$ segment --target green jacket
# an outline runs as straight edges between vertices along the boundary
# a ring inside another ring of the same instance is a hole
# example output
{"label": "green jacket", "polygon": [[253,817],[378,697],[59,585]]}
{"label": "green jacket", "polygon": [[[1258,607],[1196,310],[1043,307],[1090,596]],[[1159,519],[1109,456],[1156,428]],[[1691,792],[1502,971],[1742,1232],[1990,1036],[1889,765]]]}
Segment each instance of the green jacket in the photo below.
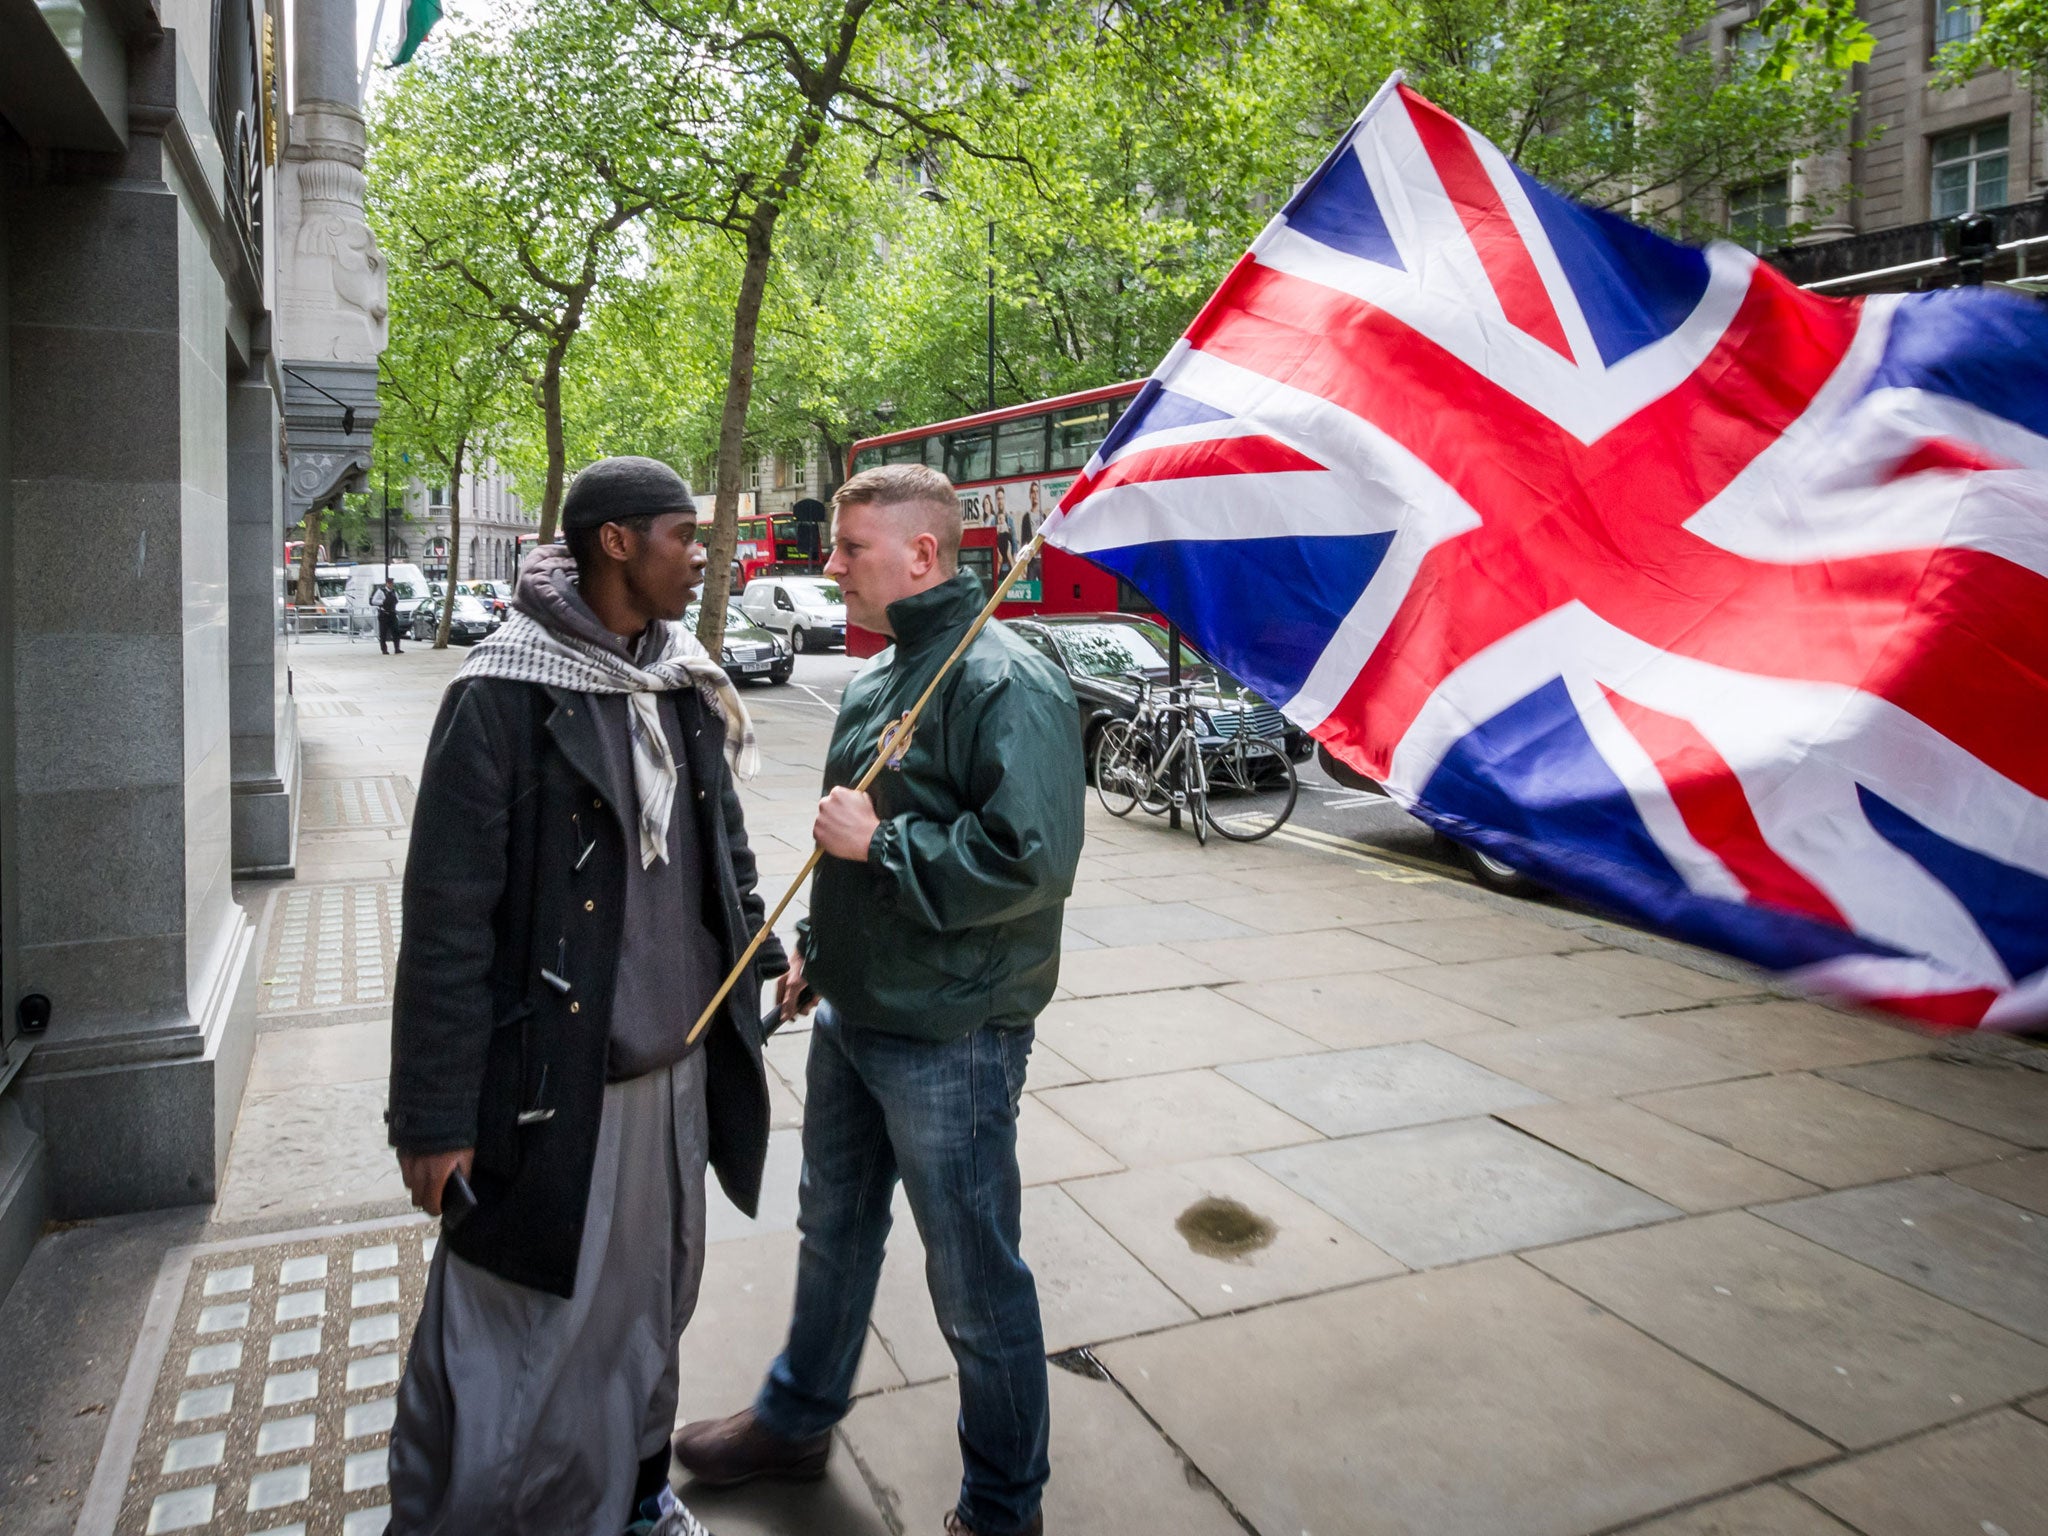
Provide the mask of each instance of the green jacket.
{"label": "green jacket", "polygon": [[[870,790],[881,820],[863,864],[826,856],[813,879],[809,917],[798,928],[808,982],[853,1023],[895,1034],[944,1042],[983,1027],[1027,1025],[1051,998],[1057,984],[1063,903],[1071,891],[1082,842],[1085,786],[1077,707],[1066,677],[999,623],[985,627],[927,704],[900,767],[884,769]],[[978,579],[963,571],[938,587],[892,604],[888,614],[898,642],[875,658],[846,689],[826,763],[825,788],[854,784],[869,764],[882,731],[916,700],[986,600]]]}

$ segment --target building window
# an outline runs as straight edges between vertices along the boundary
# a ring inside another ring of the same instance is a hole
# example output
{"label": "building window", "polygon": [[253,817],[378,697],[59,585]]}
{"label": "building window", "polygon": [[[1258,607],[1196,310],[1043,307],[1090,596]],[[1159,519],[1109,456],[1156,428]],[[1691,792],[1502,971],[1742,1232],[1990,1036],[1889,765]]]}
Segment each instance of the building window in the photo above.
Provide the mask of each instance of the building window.
{"label": "building window", "polygon": [[1752,23],[1746,22],[1726,29],[1723,40],[1723,61],[1728,74],[1734,77],[1746,77],[1756,73],[1771,45],[1771,37]]}
{"label": "building window", "polygon": [[762,471],[761,459],[756,457],[749,462],[748,469],[748,490],[757,492],[761,489]]}
{"label": "building window", "polygon": [[1775,249],[1785,244],[1789,207],[1788,178],[1780,176],[1731,189],[1728,195],[1728,225],[1730,238],[1753,251]]}
{"label": "building window", "polygon": [[427,504],[432,510],[445,511],[449,506],[448,488],[444,485],[436,485],[428,488],[427,497]]}
{"label": "building window", "polygon": [[1975,36],[1980,24],[1979,6],[1972,0],[1935,0],[1934,38],[1936,50],[1952,45],[1959,46],[1967,43]]}
{"label": "building window", "polygon": [[2003,121],[1938,137],[1932,141],[1932,213],[1935,218],[1950,217],[2004,205],[2007,199],[2009,129]]}

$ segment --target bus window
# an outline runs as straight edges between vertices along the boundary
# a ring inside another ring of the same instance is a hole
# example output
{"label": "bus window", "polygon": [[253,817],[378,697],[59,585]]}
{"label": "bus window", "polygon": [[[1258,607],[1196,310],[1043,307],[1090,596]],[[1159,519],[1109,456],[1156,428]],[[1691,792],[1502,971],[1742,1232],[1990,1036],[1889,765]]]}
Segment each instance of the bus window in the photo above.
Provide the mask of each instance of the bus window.
{"label": "bus window", "polygon": [[958,565],[960,569],[971,572],[980,582],[984,591],[993,590],[996,578],[994,565],[995,551],[987,546],[975,547],[963,547],[958,553]]}
{"label": "bus window", "polygon": [[1054,415],[1051,422],[1051,470],[1075,469],[1083,466],[1108,433],[1118,402],[1101,401],[1070,408]]}
{"label": "bus window", "polygon": [[948,445],[948,476],[955,484],[988,479],[991,475],[991,430],[984,427],[957,432],[951,435]]}
{"label": "bus window", "polygon": [[997,428],[995,476],[1002,477],[1043,474],[1045,467],[1045,417],[1035,416],[1003,422]]}
{"label": "bus window", "polygon": [[945,468],[945,437],[938,435],[933,435],[923,440],[924,462],[927,466],[944,472]]}
{"label": "bus window", "polygon": [[923,444],[921,439],[906,439],[885,445],[881,451],[881,462],[890,465],[923,462]]}

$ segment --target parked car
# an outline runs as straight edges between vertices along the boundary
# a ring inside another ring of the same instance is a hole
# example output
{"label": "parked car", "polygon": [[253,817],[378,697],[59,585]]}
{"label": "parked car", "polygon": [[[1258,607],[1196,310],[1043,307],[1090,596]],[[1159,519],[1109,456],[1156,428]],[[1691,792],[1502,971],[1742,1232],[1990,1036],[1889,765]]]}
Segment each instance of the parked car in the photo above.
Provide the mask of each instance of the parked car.
{"label": "parked car", "polygon": [[[1112,718],[1130,718],[1135,712],[1138,674],[1163,684],[1168,674],[1168,633],[1164,626],[1149,618],[1123,613],[1103,612],[1035,616],[1004,621],[1012,631],[1063,669],[1077,698],[1086,759],[1092,764],[1097,733]],[[1224,739],[1244,731],[1278,740],[1291,759],[1298,761],[1312,751],[1313,741],[1257,693],[1183,643],[1181,679],[1195,686],[1196,732]]]}
{"label": "parked car", "polygon": [[[775,633],[756,624],[735,605],[728,606],[722,650],[721,663],[735,682],[765,682],[772,685],[787,684],[793,672],[794,658],[790,650]],[[699,622],[701,608],[693,604],[686,612],[682,623],[694,633]]]}
{"label": "parked car", "polygon": [[[486,638],[498,625],[480,599],[458,592],[453,599],[450,640],[474,642]],[[415,641],[428,642],[436,638],[443,598],[430,596],[417,604],[411,617],[411,634]]]}
{"label": "parked car", "polygon": [[837,583],[819,575],[760,576],[749,583],[739,605],[754,622],[784,637],[793,653],[845,647],[846,613]]}
{"label": "parked car", "polygon": [[[1510,865],[1473,846],[1438,832],[1439,841],[1449,846],[1482,884],[1504,893],[1523,894],[1540,888],[1540,883]],[[1326,746],[1318,743],[1315,749],[1318,765],[1331,780],[1348,788],[1384,794],[1384,786],[1336,757]]]}
{"label": "parked car", "polygon": [[459,584],[459,590],[478,599],[492,616],[494,624],[502,624],[509,615],[511,607],[512,588],[510,583],[491,580],[481,580]]}

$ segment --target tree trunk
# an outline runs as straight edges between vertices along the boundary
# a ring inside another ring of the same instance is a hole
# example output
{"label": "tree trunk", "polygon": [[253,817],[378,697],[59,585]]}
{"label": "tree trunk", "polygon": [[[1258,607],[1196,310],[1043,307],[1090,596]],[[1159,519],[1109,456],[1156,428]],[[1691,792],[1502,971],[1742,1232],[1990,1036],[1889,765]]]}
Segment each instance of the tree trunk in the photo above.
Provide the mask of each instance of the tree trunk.
{"label": "tree trunk", "polygon": [[562,365],[567,343],[566,339],[556,341],[547,352],[538,388],[539,401],[543,414],[547,460],[545,486],[538,531],[538,544],[546,544],[554,541],[564,488],[566,455],[562,408]]}
{"label": "tree trunk", "polygon": [[312,606],[317,600],[317,590],[315,570],[322,509],[315,507],[308,510],[304,523],[304,536],[296,585],[295,603],[303,608]]}
{"label": "tree trunk", "polygon": [[747,228],[747,256],[735,306],[732,349],[715,460],[716,492],[704,587],[700,602],[699,640],[716,656],[722,647],[730,592],[730,573],[737,542],[737,508],[743,472],[744,437],[756,363],[758,326],[772,257],[772,233],[780,209],[773,203],[758,204]]}
{"label": "tree trunk", "polygon": [[448,466],[450,473],[450,530],[448,568],[434,648],[438,650],[446,649],[450,642],[452,614],[455,604],[461,549],[462,478],[466,443],[458,438],[452,460]]}

